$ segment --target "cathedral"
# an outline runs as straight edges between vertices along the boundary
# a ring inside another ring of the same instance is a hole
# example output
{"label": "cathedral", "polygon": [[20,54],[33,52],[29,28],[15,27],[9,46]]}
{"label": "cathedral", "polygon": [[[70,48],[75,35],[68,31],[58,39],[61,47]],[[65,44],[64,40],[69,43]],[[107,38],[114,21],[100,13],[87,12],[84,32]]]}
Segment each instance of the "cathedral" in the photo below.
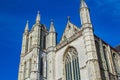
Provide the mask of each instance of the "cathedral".
{"label": "cathedral", "polygon": [[120,80],[120,52],[111,46],[94,34],[93,27],[91,21],[88,7],[84,0],[80,0],[80,13],[81,27],[78,27],[71,22],[69,18],[68,19],[67,24],[61,39],[59,43],[57,44],[56,42],[57,38],[55,29],[53,21],[51,21],[50,25],[50,29],[48,30],[45,25],[40,23],[40,16],[39,11],[36,18],[36,21],[31,30],[29,30],[29,26],[27,21],[26,26],[23,34],[22,47],[20,58],[19,70],[18,75],[18,80]]}

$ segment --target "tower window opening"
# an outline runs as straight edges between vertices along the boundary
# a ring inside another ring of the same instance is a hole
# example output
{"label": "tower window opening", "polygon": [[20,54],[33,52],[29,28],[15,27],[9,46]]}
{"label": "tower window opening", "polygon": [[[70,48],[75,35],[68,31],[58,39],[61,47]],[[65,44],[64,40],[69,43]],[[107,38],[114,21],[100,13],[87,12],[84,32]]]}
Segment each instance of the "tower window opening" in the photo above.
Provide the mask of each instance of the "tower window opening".
{"label": "tower window opening", "polygon": [[30,37],[30,42],[29,45],[30,43],[30,48],[32,48],[32,37]]}
{"label": "tower window opening", "polygon": [[40,61],[40,74],[42,77],[43,73],[43,58],[41,58]]}
{"label": "tower window opening", "polygon": [[24,70],[23,79],[25,80],[27,71],[26,70],[26,61],[24,64]]}

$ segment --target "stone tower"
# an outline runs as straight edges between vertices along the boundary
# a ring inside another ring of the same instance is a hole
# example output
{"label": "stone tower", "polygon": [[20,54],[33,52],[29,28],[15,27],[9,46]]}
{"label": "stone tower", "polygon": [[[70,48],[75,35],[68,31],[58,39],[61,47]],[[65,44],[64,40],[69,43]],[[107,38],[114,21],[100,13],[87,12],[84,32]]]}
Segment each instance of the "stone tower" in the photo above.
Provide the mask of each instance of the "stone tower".
{"label": "stone tower", "polygon": [[89,10],[84,0],[81,0],[80,14],[81,18],[82,29],[83,31],[82,32],[85,46],[87,58],[87,62],[86,63],[88,70],[89,74],[88,75],[89,79],[87,80],[101,80],[100,71],[99,67],[98,63],[99,65],[96,51],[94,36],[93,29],[90,18]]}
{"label": "stone tower", "polygon": [[[22,49],[21,54],[21,58],[19,68],[19,79],[17,80],[43,80],[43,77],[45,80],[46,76],[46,54],[45,55],[44,51],[46,48],[46,43],[45,45],[46,41],[45,43],[46,39],[46,36],[48,32],[46,28],[43,24],[40,23],[40,16],[39,11],[36,18],[36,21],[31,30],[29,31],[28,29],[29,25],[28,27],[28,22],[27,22],[24,33],[23,34]],[[44,66],[45,68],[43,68]]]}

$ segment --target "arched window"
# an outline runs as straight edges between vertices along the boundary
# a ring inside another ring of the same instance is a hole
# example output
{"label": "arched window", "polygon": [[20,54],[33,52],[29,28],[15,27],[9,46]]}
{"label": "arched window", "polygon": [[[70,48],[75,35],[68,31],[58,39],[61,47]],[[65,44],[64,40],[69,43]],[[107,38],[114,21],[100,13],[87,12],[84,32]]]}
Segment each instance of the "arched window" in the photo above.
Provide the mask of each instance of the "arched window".
{"label": "arched window", "polygon": [[44,40],[43,49],[47,48],[46,47],[46,36],[43,36],[43,42]]}
{"label": "arched window", "polygon": [[107,69],[109,72],[110,70],[109,63],[107,54],[107,50],[105,46],[103,46],[103,50],[106,63]]}
{"label": "arched window", "polygon": [[31,49],[32,46],[32,37],[30,37],[30,42],[29,45]]}
{"label": "arched window", "polygon": [[32,66],[31,68],[32,64],[32,60],[30,58],[29,63],[29,75],[30,77],[31,70]]}
{"label": "arched window", "polygon": [[78,58],[78,54],[75,48],[72,47],[70,48],[66,51],[64,60],[65,64],[65,70],[66,76],[66,80],[80,80],[80,71]]}
{"label": "arched window", "polygon": [[25,52],[29,51],[28,50],[28,45],[29,41],[28,43],[29,39],[28,37],[27,37],[25,49]]}
{"label": "arched window", "polygon": [[102,66],[102,62],[100,50],[100,46],[98,42],[96,40],[95,42],[96,48],[98,59],[100,66],[101,67]]}
{"label": "arched window", "polygon": [[102,60],[102,55],[100,50],[100,46],[99,42],[95,40],[96,49],[98,60],[100,68],[100,72],[102,80],[106,80],[105,75],[103,62],[102,64],[103,61]]}
{"label": "arched window", "polygon": [[43,58],[41,56],[40,63],[40,75],[43,76]]}
{"label": "arched window", "polygon": [[24,70],[23,79],[25,80],[26,76],[26,61],[24,64]]}
{"label": "arched window", "polygon": [[[120,68],[119,64],[119,60],[117,58],[117,54],[115,53],[113,53],[113,61],[115,69],[116,72],[118,72],[116,73],[120,75],[120,71],[119,66]],[[119,77],[119,76],[118,75],[118,77]]]}

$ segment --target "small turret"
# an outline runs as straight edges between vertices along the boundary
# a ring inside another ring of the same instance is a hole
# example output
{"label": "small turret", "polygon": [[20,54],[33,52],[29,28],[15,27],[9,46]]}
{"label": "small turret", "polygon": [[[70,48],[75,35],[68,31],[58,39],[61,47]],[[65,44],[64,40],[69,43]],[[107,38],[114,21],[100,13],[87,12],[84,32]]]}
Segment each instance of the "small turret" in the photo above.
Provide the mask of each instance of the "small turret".
{"label": "small turret", "polygon": [[87,5],[84,0],[81,0],[80,12],[81,22],[82,26],[83,24],[87,24],[91,23],[90,17],[89,10],[87,6]]}
{"label": "small turret", "polygon": [[55,47],[56,45],[56,34],[54,26],[54,23],[52,19],[51,21],[49,34],[49,38],[51,42],[50,45],[50,47]]}
{"label": "small turret", "polygon": [[56,45],[56,32],[54,27],[54,23],[53,20],[51,20],[49,33],[48,32],[46,43],[49,43],[47,44],[46,45],[46,49],[51,47],[55,47]]}
{"label": "small turret", "polygon": [[48,63],[47,61],[47,66],[49,66],[49,68],[47,68],[48,74],[47,72],[47,77],[48,79],[46,80],[55,80],[54,74],[55,76],[54,67],[53,66],[55,65],[54,60],[55,53],[56,39],[56,34],[54,26],[53,20],[51,20],[50,28],[49,32],[47,36],[46,42],[47,44],[46,43],[47,55],[47,59]]}

